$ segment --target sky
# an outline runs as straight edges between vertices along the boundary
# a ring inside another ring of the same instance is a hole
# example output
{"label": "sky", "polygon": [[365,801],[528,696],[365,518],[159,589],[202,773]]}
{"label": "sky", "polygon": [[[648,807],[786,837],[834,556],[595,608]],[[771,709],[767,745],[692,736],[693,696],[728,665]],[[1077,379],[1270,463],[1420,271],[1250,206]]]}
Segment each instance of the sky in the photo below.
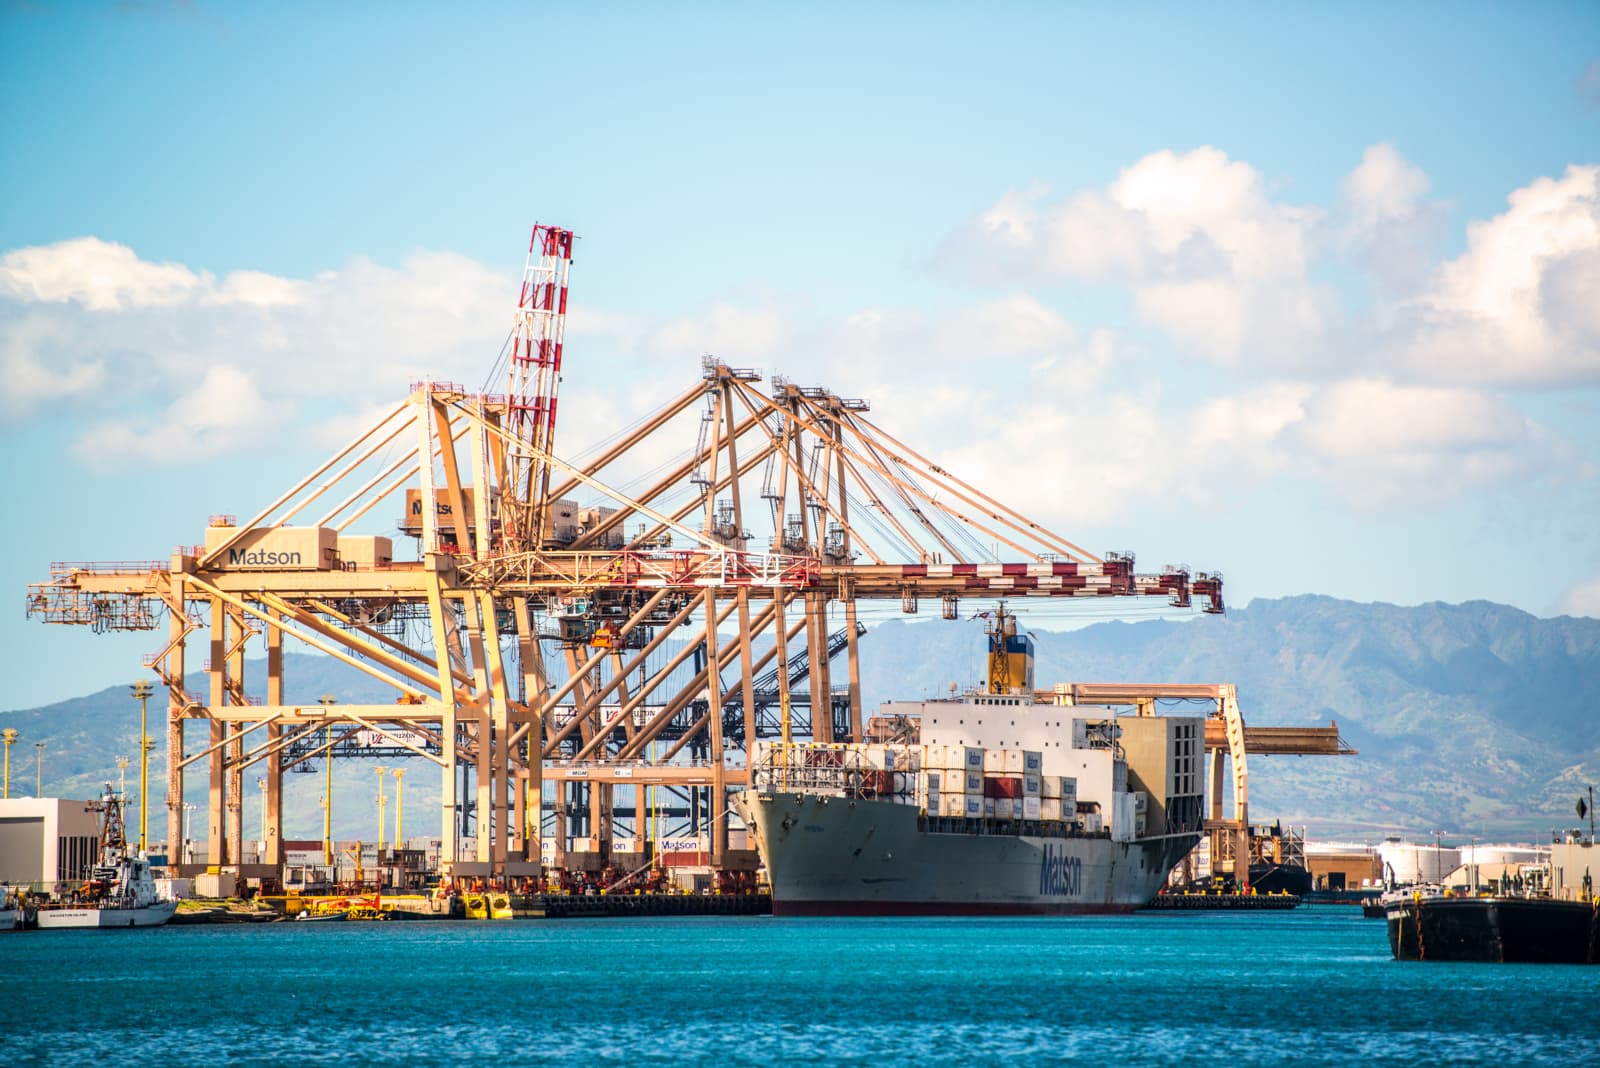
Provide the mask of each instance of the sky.
{"label": "sky", "polygon": [[297,4],[11,2],[0,4],[0,448],[13,505],[0,576],[17,609],[5,616],[0,708],[31,707],[139,678],[153,635],[101,635],[24,620],[20,601],[55,561],[154,560],[201,539],[208,515],[256,513],[426,375],[484,388],[510,324],[530,225],[551,222],[578,233],[557,451],[577,451],[687,389],[706,354],[870,401],[873,421],[1054,530],[1095,551],[1134,550],[1143,571],[1174,563],[1224,573],[1229,603],[1304,593],[1404,604],[1492,599],[1541,616],[1600,614],[1600,7],[1592,3],[1259,5],[943,4]]}

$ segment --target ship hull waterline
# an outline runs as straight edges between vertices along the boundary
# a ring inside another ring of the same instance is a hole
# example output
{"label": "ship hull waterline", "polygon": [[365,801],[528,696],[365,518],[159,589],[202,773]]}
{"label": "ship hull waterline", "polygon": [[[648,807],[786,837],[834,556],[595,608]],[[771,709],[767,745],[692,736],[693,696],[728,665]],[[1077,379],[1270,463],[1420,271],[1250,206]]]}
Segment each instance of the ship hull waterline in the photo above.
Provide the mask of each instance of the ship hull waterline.
{"label": "ship hull waterline", "polygon": [[1129,913],[1149,903],[1169,872],[1198,841],[1197,833],[1115,842],[1103,835],[976,833],[977,825],[953,821],[921,821],[916,807],[889,801],[778,791],[746,791],[739,804],[767,865],[776,916],[833,915],[1083,915]]}
{"label": "ship hull waterline", "polygon": [[40,909],[36,915],[37,928],[42,929],[74,929],[152,927],[165,925],[177,911],[177,901],[167,901],[148,906],[135,908],[72,908]]}

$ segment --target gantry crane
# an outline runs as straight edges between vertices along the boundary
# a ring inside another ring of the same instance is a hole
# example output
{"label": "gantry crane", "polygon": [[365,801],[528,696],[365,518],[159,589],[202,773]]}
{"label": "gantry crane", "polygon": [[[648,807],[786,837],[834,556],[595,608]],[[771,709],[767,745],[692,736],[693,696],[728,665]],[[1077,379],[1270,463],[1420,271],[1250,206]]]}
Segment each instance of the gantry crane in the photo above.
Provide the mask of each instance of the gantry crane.
{"label": "gantry crane", "polygon": [[[647,789],[702,791],[715,864],[728,861],[726,792],[746,780],[727,752],[779,729],[825,741],[862,737],[857,600],[896,599],[905,613],[934,598],[951,619],[961,598],[1159,598],[1176,607],[1222,612],[1222,576],[1173,568],[1139,574],[1132,553],[1093,555],[977,489],[867,418],[868,403],[735,367],[707,357],[687,390],[577,463],[553,451],[573,233],[544,225],[533,230],[499,395],[426,379],[368,428],[246,521],[214,516],[202,542],[146,564],[59,564],[29,591],[28,613],[47,622],[167,634],[147,664],[167,687],[168,854],[179,856],[186,766],[203,761],[208,769],[209,858],[226,871],[241,862],[243,770],[256,765],[266,779],[267,864],[281,865],[282,772],[301,760],[347,754],[357,735],[440,766],[442,867],[461,876],[538,874],[541,834],[551,834],[564,864],[569,813],[588,830],[579,851],[605,854],[617,785],[632,791],[637,825]],[[393,703],[285,703],[282,654],[287,639],[343,661],[393,690]],[[263,701],[246,696],[244,643],[259,633],[268,647]],[[400,534],[415,538],[415,559],[400,559],[389,536],[363,533],[400,501]],[[204,643],[206,689],[191,693],[185,680],[194,646]],[[794,664],[804,658],[807,700],[790,701]],[[832,661],[842,654],[846,685],[834,689]],[[459,847],[468,818],[475,845],[469,857]],[[777,696],[782,727],[760,711]],[[542,815],[547,782],[555,798],[549,818]]]}

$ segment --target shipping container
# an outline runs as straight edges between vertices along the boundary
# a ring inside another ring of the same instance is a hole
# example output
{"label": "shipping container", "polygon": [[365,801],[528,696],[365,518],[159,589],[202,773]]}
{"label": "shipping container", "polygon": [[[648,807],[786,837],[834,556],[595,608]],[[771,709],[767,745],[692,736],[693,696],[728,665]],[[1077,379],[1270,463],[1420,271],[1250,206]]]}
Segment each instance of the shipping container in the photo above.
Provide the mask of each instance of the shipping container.
{"label": "shipping container", "polygon": [[985,818],[994,818],[996,809],[995,798],[986,796],[982,800],[982,813]]}
{"label": "shipping container", "polygon": [[337,536],[337,551],[340,564],[344,570],[367,570],[391,566],[393,558],[392,541],[388,537],[372,536]]}
{"label": "shipping container", "polygon": [[943,769],[949,766],[946,762],[948,747],[942,744],[931,744],[924,747],[924,766],[929,769]]}
{"label": "shipping container", "polygon": [[1061,778],[1057,776],[1040,776],[1041,785],[1040,795],[1043,799],[1061,801]]}
{"label": "shipping container", "polygon": [[940,792],[942,783],[943,772],[934,767],[930,767],[925,773],[925,788],[930,794]]}
{"label": "shipping container", "polygon": [[[959,766],[966,771],[980,773],[984,770],[985,756],[985,750],[977,747],[963,746],[951,746],[950,748],[953,753],[961,755],[962,761]],[[957,766],[952,764],[946,766]]]}
{"label": "shipping container", "polygon": [[984,779],[980,773],[958,770],[947,770],[942,773],[939,790],[946,793],[982,795]]}
{"label": "shipping container", "polygon": [[879,770],[892,770],[894,766],[894,752],[883,745],[864,745],[857,748],[866,767]]}
{"label": "shipping container", "polygon": [[[420,489],[408,489],[405,493],[405,513],[398,527],[405,534],[418,535],[422,528],[422,498]],[[437,528],[442,531],[453,531],[455,516],[448,489],[435,489],[435,520]],[[473,488],[463,487],[461,491],[466,512],[465,519],[469,527],[474,521],[475,496]],[[490,500],[491,521],[497,517],[498,492],[492,492]],[[558,522],[562,521],[559,508],[553,508]],[[575,505],[575,502],[561,501],[558,505]],[[570,514],[563,520],[570,525]]]}
{"label": "shipping container", "polygon": [[[963,795],[940,795],[938,802],[938,814],[947,817],[964,817],[968,815],[967,808],[967,798]],[[930,797],[930,811],[933,811],[933,799]]]}
{"label": "shipping container", "polygon": [[1101,814],[1096,812],[1091,812],[1084,815],[1084,829],[1089,833],[1099,833],[1102,828],[1102,821]]}
{"label": "shipping container", "polygon": [[1037,775],[1042,773],[1042,752],[1024,750],[1023,755],[1023,774]]}
{"label": "shipping container", "polygon": [[1022,812],[1022,818],[1026,820],[1041,820],[1042,803],[1038,797],[1026,797],[1021,800]]}
{"label": "shipping container", "polygon": [[[330,570],[337,556],[338,532],[332,527],[266,527],[247,530],[213,560],[211,566],[219,570],[252,571],[260,570],[285,571]],[[240,528],[216,526],[206,528],[205,545],[207,554],[216,550],[237,534]]]}
{"label": "shipping container", "polygon": [[984,817],[984,799],[974,794],[963,794],[966,818],[976,819]]}
{"label": "shipping container", "polygon": [[1062,803],[1059,798],[1042,798],[1040,802],[1040,819],[1047,821],[1060,821],[1062,814]]}
{"label": "shipping container", "polygon": [[1042,788],[1041,777],[1035,773],[1022,775],[1022,797],[1040,797]]}
{"label": "shipping container", "polygon": [[1011,775],[1023,775],[1025,768],[1024,750],[1008,749],[1002,751],[1004,755],[1004,771]]}
{"label": "shipping container", "polygon": [[1005,759],[1006,751],[1002,749],[989,749],[985,751],[983,771],[987,774],[996,775],[1005,773]]}
{"label": "shipping container", "polygon": [[1003,776],[987,776],[983,781],[983,789],[986,797],[1011,799],[1023,797],[1023,783],[1021,777]]}
{"label": "shipping container", "polygon": [[1060,780],[1060,795],[1065,810],[1069,802],[1075,802],[1077,794],[1077,781],[1075,777],[1063,776]]}
{"label": "shipping container", "polygon": [[1147,812],[1148,802],[1148,794],[1144,791],[1133,791],[1135,814],[1143,814]]}
{"label": "shipping container", "polygon": [[993,818],[1001,820],[1017,819],[1019,802],[1010,798],[993,798],[994,807]]}

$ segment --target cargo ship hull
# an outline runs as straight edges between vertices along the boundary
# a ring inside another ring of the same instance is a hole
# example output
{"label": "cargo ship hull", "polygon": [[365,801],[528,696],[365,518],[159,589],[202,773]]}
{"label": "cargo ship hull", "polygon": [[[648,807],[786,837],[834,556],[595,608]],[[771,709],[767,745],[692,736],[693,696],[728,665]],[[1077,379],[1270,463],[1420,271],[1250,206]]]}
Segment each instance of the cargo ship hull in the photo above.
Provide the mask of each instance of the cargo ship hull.
{"label": "cargo ship hull", "polygon": [[1116,842],[1105,834],[1016,833],[1030,829],[1027,824],[945,819],[927,820],[915,806],[888,801],[796,792],[750,790],[739,801],[743,817],[757,839],[771,879],[774,915],[1057,915],[1129,912],[1148,904],[1170,870],[1198,842],[1196,833]]}

